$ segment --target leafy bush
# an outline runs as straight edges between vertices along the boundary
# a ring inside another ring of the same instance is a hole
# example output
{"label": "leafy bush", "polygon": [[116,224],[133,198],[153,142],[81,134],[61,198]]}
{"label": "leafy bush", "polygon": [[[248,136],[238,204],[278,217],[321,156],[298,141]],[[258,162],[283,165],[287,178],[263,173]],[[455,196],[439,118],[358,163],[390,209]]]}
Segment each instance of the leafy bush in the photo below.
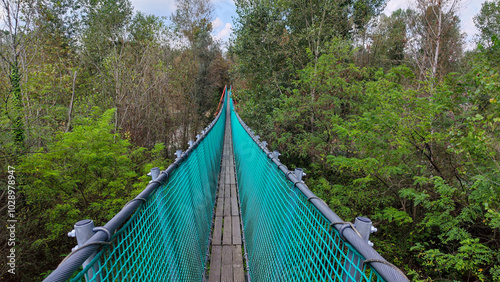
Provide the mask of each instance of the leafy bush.
{"label": "leafy bush", "polygon": [[[164,169],[166,162],[162,160],[164,148],[160,143],[151,151],[144,148],[133,148],[128,140],[115,133],[112,121],[115,110],[110,108],[101,116],[85,119],[70,132],[58,134],[53,143],[25,157],[22,161],[19,170],[23,172],[23,184],[20,188],[25,204],[23,213],[29,220],[23,227],[24,231],[21,244],[33,259],[19,264],[21,268],[27,268],[19,273],[41,273],[49,269],[54,269],[61,259],[60,255],[68,254],[75,241],[66,235],[77,221],[88,218],[93,220],[96,226],[103,225],[115,215],[125,204],[142,190],[148,182],[145,172],[154,166]],[[35,270],[27,266],[37,263]],[[147,164],[148,159],[153,161]]]}

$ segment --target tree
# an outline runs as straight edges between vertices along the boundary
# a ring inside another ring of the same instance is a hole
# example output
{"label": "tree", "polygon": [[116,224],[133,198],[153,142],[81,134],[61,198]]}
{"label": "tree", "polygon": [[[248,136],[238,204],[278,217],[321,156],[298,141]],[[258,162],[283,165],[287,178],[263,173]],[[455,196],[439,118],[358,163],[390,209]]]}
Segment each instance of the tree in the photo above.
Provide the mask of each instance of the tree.
{"label": "tree", "polygon": [[63,37],[66,44],[74,46],[78,45],[78,37],[80,36],[83,23],[82,21],[83,11],[83,6],[81,1],[75,0],[48,0],[39,5],[39,16],[37,20],[40,27],[46,30],[45,31],[46,35],[50,35],[53,37]]}
{"label": "tree", "polygon": [[[54,269],[61,260],[61,254],[67,254],[75,242],[65,236],[75,223],[83,218],[92,218],[98,226],[110,220],[129,200],[135,196],[146,186],[148,181],[144,168],[150,169],[152,165],[147,164],[146,158],[149,153],[156,165],[164,170],[166,163],[163,154],[164,146],[160,144],[150,151],[143,148],[134,148],[128,140],[121,138],[119,133],[114,133],[113,116],[114,109],[109,109],[101,117],[96,110],[94,117],[82,121],[69,132],[65,133],[61,132],[56,136],[55,142],[23,158],[19,168],[23,173],[23,179],[18,192],[23,198],[23,204],[19,211],[19,218],[26,222],[19,229],[20,256],[18,280],[30,280],[49,270]],[[140,180],[138,174],[145,176]]]}
{"label": "tree", "polygon": [[185,38],[192,47],[194,46],[200,34],[212,32],[212,24],[214,7],[209,0],[176,0],[177,10],[171,16],[176,31]]}
{"label": "tree", "polygon": [[[297,78],[297,72],[307,66],[311,61],[317,63],[321,55],[326,52],[328,43],[334,38],[350,39],[359,31],[365,29],[369,21],[379,13],[387,1],[367,1],[363,0],[355,1],[312,1],[288,0],[286,1],[236,1],[238,17],[234,32],[236,38],[233,51],[237,58],[235,78],[244,82],[246,89],[235,88],[235,97],[241,97],[240,101],[252,105],[259,105],[258,109],[253,110],[249,113],[257,128],[268,124],[267,117],[277,105],[282,94],[293,88],[293,83]],[[309,96],[312,101],[316,100],[316,87],[309,89]],[[309,119],[312,126],[315,118],[314,114]]]}
{"label": "tree", "polygon": [[370,31],[368,36],[370,39],[371,44],[367,44],[367,52],[359,52],[360,55],[366,55],[361,58],[364,65],[372,66],[377,68],[380,67],[387,69],[404,63],[407,56],[405,49],[408,41],[408,29],[406,23],[407,11],[406,11],[400,9],[395,11],[389,16],[383,14],[379,17],[378,21]]}
{"label": "tree", "polygon": [[[24,281],[39,280],[50,270],[55,268],[61,256],[67,254],[75,242],[64,235],[81,218],[93,218],[97,224],[103,224],[121,208],[125,202],[144,188],[149,183],[145,173],[154,165],[163,168],[177,148],[184,149],[211,117],[217,105],[215,101],[228,81],[228,65],[218,45],[211,37],[210,17],[206,17],[192,25],[193,44],[180,44],[163,18],[138,13],[133,16],[130,0],[90,0],[45,0],[0,0],[0,156],[0,165],[16,167],[16,205],[17,219],[23,223],[16,231],[16,256],[19,260],[17,279]],[[7,209],[7,193],[0,189],[0,211]],[[0,245],[6,250],[8,235],[0,232]],[[0,186],[6,187],[7,173],[4,169],[0,174]],[[7,265],[0,266],[0,276],[5,277]],[[1,212],[0,219],[4,220],[8,214]],[[138,148],[133,145],[143,146],[152,149]]]}
{"label": "tree", "polygon": [[104,59],[112,50],[121,48],[126,37],[125,28],[130,22],[132,15],[132,7],[129,0],[121,0],[117,1],[109,0],[86,0],[83,5],[82,31],[79,39],[82,44],[82,51],[84,62],[91,66],[93,71],[102,71],[102,63]]}
{"label": "tree", "polygon": [[474,16],[473,20],[476,26],[480,32],[479,36],[478,41],[486,47],[490,47],[493,43],[492,41],[492,37],[500,35],[500,1],[496,0],[491,1],[487,1],[483,3],[480,11],[478,15]]}
{"label": "tree", "polygon": [[26,57],[26,50],[27,46],[34,37],[36,31],[34,23],[34,18],[36,14],[37,1],[5,0],[0,1],[0,15],[2,23],[0,27],[0,57],[2,61],[0,65],[4,73],[9,77],[10,87],[9,94],[7,94],[5,101],[12,101],[5,104],[10,109],[5,112],[12,123],[12,132],[13,138],[19,151],[23,148],[25,136],[24,120],[24,112],[22,98],[22,84],[23,72],[27,67],[28,61]]}
{"label": "tree", "polygon": [[459,0],[417,0],[414,13],[409,14],[410,37],[409,44],[411,55],[421,77],[426,77],[428,72],[431,80],[440,79],[453,70],[461,56],[464,36],[460,31],[460,20],[456,14],[459,4]]}
{"label": "tree", "polygon": [[196,123],[194,128],[198,128],[203,124],[207,122],[209,117],[213,116],[210,112],[216,104],[219,95],[223,88],[218,82],[213,80],[210,73],[216,60],[217,55],[221,52],[218,43],[214,42],[210,33],[212,31],[213,7],[209,0],[177,0],[176,3],[178,8],[176,12],[172,14],[172,20],[175,31],[180,39],[188,42],[188,46],[182,49],[182,55],[188,59],[183,62],[190,69],[186,69],[191,75],[187,76],[183,86],[191,104],[196,107],[197,119],[202,124]]}

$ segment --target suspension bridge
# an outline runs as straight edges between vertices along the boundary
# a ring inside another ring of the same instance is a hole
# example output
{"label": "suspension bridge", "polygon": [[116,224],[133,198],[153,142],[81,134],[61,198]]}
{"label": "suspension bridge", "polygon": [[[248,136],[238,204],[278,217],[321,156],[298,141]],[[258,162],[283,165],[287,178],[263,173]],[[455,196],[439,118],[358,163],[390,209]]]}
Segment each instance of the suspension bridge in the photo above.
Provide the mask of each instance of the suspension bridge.
{"label": "suspension bridge", "polygon": [[320,199],[313,194],[302,180],[302,169],[291,171],[279,161],[279,153],[269,151],[266,143],[247,126],[235,111],[229,89],[222,94],[223,106],[214,120],[190,143],[187,152],[177,151],[176,161],[161,173],[157,168],[151,171],[152,180],[143,191],[102,227],[94,227],[92,220],[83,220],[75,224],[75,229],[67,235],[77,238],[78,245],[44,281],[291,281],[409,281],[397,267],[387,261],[371,247],[369,236],[374,230],[369,219],[360,217],[353,223],[343,221]]}

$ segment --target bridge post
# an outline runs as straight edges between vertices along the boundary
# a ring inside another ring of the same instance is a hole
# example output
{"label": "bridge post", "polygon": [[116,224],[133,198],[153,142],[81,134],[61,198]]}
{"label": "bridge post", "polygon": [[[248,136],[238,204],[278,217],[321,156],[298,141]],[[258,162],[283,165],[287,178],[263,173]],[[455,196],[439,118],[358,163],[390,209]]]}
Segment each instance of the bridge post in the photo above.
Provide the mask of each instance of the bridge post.
{"label": "bridge post", "polygon": [[[344,266],[346,270],[349,274],[349,276],[344,273],[342,281],[359,281],[361,277],[361,274],[355,270],[361,268],[361,259],[354,251],[349,251],[347,257],[348,258],[345,263]],[[357,217],[354,224],[355,228],[358,232],[362,239],[366,241],[368,245],[373,246],[373,243],[369,241],[369,237],[371,233],[375,232],[378,230],[372,226],[372,222],[369,218],[363,217]]]}
{"label": "bridge post", "polygon": [[275,150],[272,152],[272,158],[275,158],[279,160],[278,158],[281,154],[280,155],[279,151]]}
{"label": "bridge post", "polygon": [[176,151],[175,155],[177,156],[176,160],[180,159],[183,154],[183,151],[179,149],[179,150]]}
{"label": "bridge post", "polygon": [[160,173],[160,169],[157,167],[153,167],[155,168],[152,168],[150,172],[146,175],[151,176],[152,180],[150,181],[155,181],[158,177]]}
{"label": "bridge post", "polygon": [[376,232],[377,230],[378,229],[372,226],[372,222],[369,218],[363,217],[357,217],[355,220],[355,224],[356,228],[361,235],[364,240],[369,244],[367,245],[373,246],[373,244],[369,239],[370,234]]}
{"label": "bridge post", "polygon": [[[78,222],[74,225],[74,230],[68,233],[68,237],[76,237],[78,245],[71,251],[73,251],[84,246],[87,241],[94,235],[94,224],[92,220],[86,219],[87,220],[82,220]],[[94,266],[93,268],[89,269],[85,277],[87,281],[91,280],[97,272],[98,267]],[[82,265],[84,269],[92,260],[96,256],[93,253]],[[98,277],[93,281],[101,281]]]}
{"label": "bridge post", "polygon": [[302,168],[296,168],[294,171],[294,173],[299,181],[302,181],[302,177],[306,175],[306,174],[303,170]]}

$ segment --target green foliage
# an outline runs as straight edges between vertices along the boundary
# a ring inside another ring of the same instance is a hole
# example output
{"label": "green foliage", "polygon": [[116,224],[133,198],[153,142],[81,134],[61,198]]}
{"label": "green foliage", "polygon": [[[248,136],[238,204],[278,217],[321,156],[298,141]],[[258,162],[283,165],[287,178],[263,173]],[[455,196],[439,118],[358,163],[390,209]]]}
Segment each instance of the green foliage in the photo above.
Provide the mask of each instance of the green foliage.
{"label": "green foliage", "polygon": [[176,4],[177,10],[173,13],[171,18],[174,25],[175,30],[187,39],[193,47],[201,34],[211,33],[212,29],[211,21],[213,20],[213,7],[210,1],[206,0],[176,0]]}
{"label": "green foliage", "polygon": [[380,215],[379,219],[383,220],[387,220],[389,222],[394,222],[398,225],[402,225],[413,222],[413,219],[409,216],[407,212],[398,210],[396,208],[392,207],[388,207],[383,210],[381,215]]}
{"label": "green foliage", "polygon": [[140,12],[139,12],[132,18],[129,30],[130,28],[130,33],[129,37],[131,42],[146,44],[153,42],[158,42],[165,31],[164,23],[162,22],[160,18],[153,15],[146,15]]}
{"label": "green foliage", "polygon": [[314,52],[308,51],[310,62],[299,72],[291,87],[283,88],[279,100],[251,100],[242,106],[245,111],[252,112],[272,101],[275,106],[259,128],[266,130],[258,133],[283,153],[284,162],[296,164],[309,172],[307,182],[313,191],[324,200],[343,218],[350,220],[359,215],[368,215],[378,222],[380,232],[372,237],[379,251],[390,261],[404,269],[414,280],[425,279],[479,280],[489,281],[498,277],[499,250],[498,237],[500,184],[498,131],[500,110],[498,106],[498,66],[488,59],[488,51],[477,54],[469,74],[448,74],[441,83],[418,81],[410,68],[401,65],[386,71],[362,68],[356,65],[351,44],[341,38],[329,41],[319,58],[314,61]]}
{"label": "green foliage", "polygon": [[492,37],[496,36],[500,36],[500,1],[496,0],[482,2],[480,13],[473,17],[474,23],[480,32],[479,37],[479,41],[480,43],[489,47],[493,44]]}
{"label": "green foliage", "polygon": [[[294,81],[304,79],[305,73],[299,79],[299,73],[307,67],[314,68],[322,54],[330,52],[329,42],[336,38],[348,39],[365,28],[370,20],[381,12],[386,1],[382,0],[334,1],[236,1],[238,17],[234,32],[237,39],[232,49],[238,63],[233,74],[237,84],[241,83],[247,91],[239,91],[240,87],[235,86],[235,99],[245,105],[245,110],[242,114],[243,118],[247,117],[252,127],[258,129],[267,124],[267,117],[280,102],[285,92],[290,93],[294,86]],[[251,105],[258,105],[256,110]],[[316,84],[310,86],[316,88]]]}
{"label": "green foliage", "polygon": [[407,45],[408,37],[407,35],[408,29],[406,25],[406,18],[410,12],[399,9],[394,12],[389,16],[383,14],[380,16],[378,24],[370,34],[370,36],[373,41],[370,52],[365,51],[364,48],[360,48],[362,52],[366,56],[364,64],[375,67],[382,67],[387,70],[394,66],[402,64],[405,58],[405,49]]}
{"label": "green foliage", "polygon": [[[65,235],[77,220],[91,218],[98,224],[104,224],[131,198],[141,192],[149,181],[146,174],[154,166],[164,169],[175,149],[184,147],[212,117],[222,90],[228,82],[228,64],[218,43],[213,41],[210,35],[212,10],[197,15],[196,24],[191,31],[197,36],[193,45],[187,46],[177,38],[164,18],[134,12],[130,1],[86,0],[8,1],[4,3],[12,10],[0,19],[0,26],[11,27],[13,31],[0,30],[0,94],[0,164],[16,167],[21,185],[16,202],[20,224],[17,249],[19,273],[16,278],[22,281],[39,280],[41,274],[55,268],[74,245],[74,240]],[[0,235],[0,246],[7,248],[7,234]],[[5,171],[0,171],[0,179],[7,179]],[[192,4],[211,3],[200,1],[186,1]],[[0,270],[0,276],[4,277],[7,267]]]}
{"label": "green foliage", "polygon": [[24,124],[21,114],[23,110],[21,92],[21,86],[20,79],[21,81],[21,76],[19,72],[19,66],[15,64],[12,68],[10,76],[10,81],[12,86],[10,95],[12,100],[13,108],[11,112],[12,118],[11,118],[13,130],[13,137],[18,147],[22,148],[25,139]]}
{"label": "green foliage", "polygon": [[[57,214],[70,208],[76,211],[60,218],[73,222],[79,218],[74,217],[82,212],[91,218],[108,219],[111,214],[111,202],[116,200],[125,201],[126,191],[126,183],[136,176],[135,172],[131,171],[131,162],[127,155],[130,146],[129,142],[112,133],[112,126],[110,122],[114,111],[108,110],[100,119],[89,124],[75,127],[74,131],[59,135],[54,143],[25,158],[21,165],[21,169],[29,174],[24,191],[28,205],[41,206],[36,204],[41,202],[45,206],[43,214],[48,218],[54,217],[54,212]],[[63,235],[48,226],[47,231],[51,232],[50,239]],[[54,211],[50,208],[54,206]]]}
{"label": "green foliage", "polygon": [[119,43],[124,41],[125,35],[123,29],[131,20],[133,9],[129,0],[121,0],[117,1],[105,0],[87,0],[83,2],[82,25],[83,26],[81,35],[83,58],[91,69],[98,71],[104,58],[116,47],[121,47]]}
{"label": "green foliage", "polygon": [[[101,116],[96,115],[83,121],[70,132],[58,134],[53,143],[22,159],[19,170],[23,172],[23,185],[19,188],[25,200],[25,206],[29,211],[30,221],[37,223],[42,229],[36,240],[31,243],[31,251],[43,256],[46,264],[52,269],[58,261],[59,250],[65,254],[70,247],[65,235],[71,229],[75,222],[85,218],[94,219],[96,226],[103,225],[115,215],[126,203],[143,189],[147,183],[144,175],[139,182],[138,174],[145,175],[146,170],[156,166],[163,168],[167,165],[162,159],[165,147],[160,143],[151,151],[144,148],[134,149],[128,140],[122,139],[118,133],[114,133],[114,127],[111,122],[115,113],[115,109],[109,109]],[[154,160],[150,163],[144,162],[148,159]],[[58,246],[57,250],[52,248]]]}

